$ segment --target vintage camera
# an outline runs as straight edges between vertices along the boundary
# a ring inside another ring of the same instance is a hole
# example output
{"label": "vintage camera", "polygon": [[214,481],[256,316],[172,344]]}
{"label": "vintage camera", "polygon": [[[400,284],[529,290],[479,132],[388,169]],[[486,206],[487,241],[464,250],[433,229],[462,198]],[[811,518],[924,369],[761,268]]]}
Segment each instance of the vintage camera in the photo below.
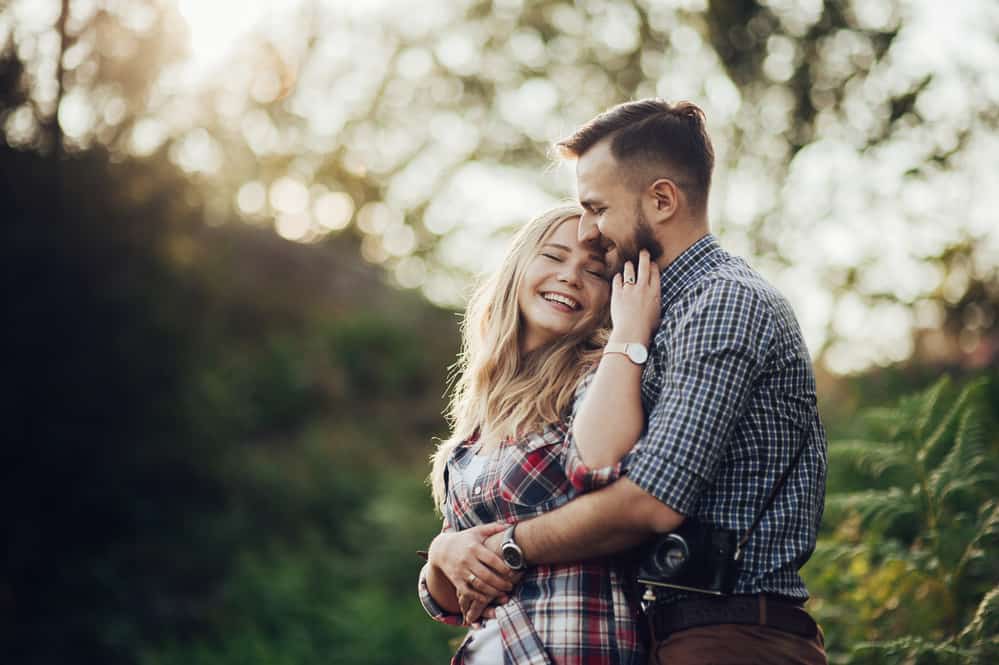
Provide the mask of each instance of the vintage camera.
{"label": "vintage camera", "polygon": [[647,548],[639,566],[638,582],[646,588],[646,600],[655,600],[655,588],[666,588],[719,596],[732,594],[739,569],[736,531],[717,528],[692,520],[687,520],[676,531],[658,536]]}

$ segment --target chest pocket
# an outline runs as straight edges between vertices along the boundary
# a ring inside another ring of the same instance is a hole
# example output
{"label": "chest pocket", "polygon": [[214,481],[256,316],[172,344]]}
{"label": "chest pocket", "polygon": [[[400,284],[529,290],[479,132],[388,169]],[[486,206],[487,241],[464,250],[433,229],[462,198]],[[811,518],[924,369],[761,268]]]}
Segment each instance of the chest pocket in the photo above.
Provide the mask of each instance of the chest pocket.
{"label": "chest pocket", "polygon": [[564,466],[565,428],[552,426],[543,433],[529,435],[510,447],[509,452],[503,456],[503,461],[499,470],[499,500],[509,504],[512,512],[519,516],[538,514],[552,509],[568,501],[571,488]]}

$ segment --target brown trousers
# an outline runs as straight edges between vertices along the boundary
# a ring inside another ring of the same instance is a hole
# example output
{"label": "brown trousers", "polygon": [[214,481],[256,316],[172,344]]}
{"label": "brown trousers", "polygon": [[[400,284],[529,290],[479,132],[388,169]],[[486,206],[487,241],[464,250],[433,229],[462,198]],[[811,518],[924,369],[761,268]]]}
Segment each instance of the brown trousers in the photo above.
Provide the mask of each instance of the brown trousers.
{"label": "brown trousers", "polygon": [[721,624],[688,629],[672,634],[665,640],[654,643],[650,657],[649,665],[828,665],[821,631],[815,639],[805,638],[767,626]]}

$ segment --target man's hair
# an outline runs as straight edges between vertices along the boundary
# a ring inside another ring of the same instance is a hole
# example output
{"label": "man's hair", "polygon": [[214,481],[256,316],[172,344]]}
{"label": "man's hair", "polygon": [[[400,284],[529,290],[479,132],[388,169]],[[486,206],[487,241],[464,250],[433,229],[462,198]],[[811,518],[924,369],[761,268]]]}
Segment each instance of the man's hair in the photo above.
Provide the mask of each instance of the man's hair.
{"label": "man's hair", "polygon": [[698,106],[690,102],[671,103],[653,98],[620,104],[600,114],[584,125],[571,136],[558,142],[555,147],[564,158],[579,158],[599,142],[609,138],[611,154],[627,171],[631,186],[637,189],[644,188],[659,178],[668,177],[682,187],[693,209],[705,210],[714,163],[714,151],[706,130],[704,113]]}

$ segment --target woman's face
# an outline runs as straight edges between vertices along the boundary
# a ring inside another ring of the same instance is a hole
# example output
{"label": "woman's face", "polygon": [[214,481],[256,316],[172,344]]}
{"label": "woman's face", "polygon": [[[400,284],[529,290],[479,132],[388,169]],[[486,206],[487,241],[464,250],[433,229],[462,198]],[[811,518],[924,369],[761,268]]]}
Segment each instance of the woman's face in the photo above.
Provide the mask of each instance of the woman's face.
{"label": "woman's face", "polygon": [[539,247],[528,263],[518,291],[518,305],[523,325],[522,352],[529,352],[557,338],[594,323],[595,318],[606,307],[610,294],[610,286],[605,276],[606,267],[601,249],[593,242],[582,244],[577,240],[579,217],[563,221]]}

